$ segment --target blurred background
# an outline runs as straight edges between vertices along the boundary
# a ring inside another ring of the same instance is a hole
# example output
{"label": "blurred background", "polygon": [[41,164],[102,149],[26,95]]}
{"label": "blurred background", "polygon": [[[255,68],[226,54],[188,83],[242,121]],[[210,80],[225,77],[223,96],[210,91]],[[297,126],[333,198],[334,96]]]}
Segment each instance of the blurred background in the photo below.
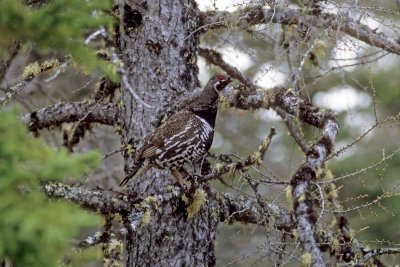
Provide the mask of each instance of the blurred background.
{"label": "blurred background", "polygon": [[[334,178],[338,178],[336,186],[343,209],[348,210],[347,215],[356,238],[371,247],[400,246],[400,207],[399,190],[400,157],[398,153],[400,147],[398,115],[400,111],[400,56],[375,48],[343,34],[326,29],[300,29],[296,27],[269,23],[244,30],[236,28],[210,31],[201,36],[201,46],[214,49],[222,53],[225,60],[236,67],[262,88],[267,90],[276,86],[291,86],[291,76],[309,47],[315,46],[306,58],[299,84],[302,96],[317,106],[333,110],[338,114],[340,129],[335,145],[335,151],[344,150],[327,162]],[[211,154],[231,154],[243,159],[253,153],[267,136],[272,126],[278,131],[266,153],[262,168],[250,172],[256,179],[264,174],[288,182],[304,160],[304,154],[288,132],[285,123],[273,110],[244,111],[222,106],[219,113]],[[293,240],[288,240],[287,244],[280,242],[281,234],[259,226],[221,223],[217,240],[217,266],[267,266],[269,255],[276,250],[285,249],[288,254],[288,266],[298,266],[299,262],[291,256],[301,253]],[[86,74],[72,67],[61,65],[58,72],[46,73],[38,76],[8,102],[7,106],[18,106],[21,114],[60,102],[81,101],[92,95],[101,75],[94,73]],[[102,187],[116,190],[124,174],[119,140],[112,127],[97,126],[86,132],[80,142],[72,148],[74,152],[86,152],[95,149],[100,151],[100,165],[92,169],[89,175],[81,176],[79,182],[89,188]],[[381,0],[378,7],[375,0],[359,1],[328,1],[324,3],[324,12],[351,17],[370,27],[395,39],[400,38],[400,22],[399,7],[394,0]],[[33,45],[23,45],[0,83],[0,88],[7,88],[19,82],[25,66],[36,61],[43,61],[56,55],[52,51],[38,52]],[[257,3],[241,0],[197,1],[201,11],[232,11]],[[82,253],[71,253],[66,264],[73,266],[99,266],[101,259],[100,250],[92,248]],[[260,192],[271,202],[291,208],[286,196],[286,185],[260,184]],[[244,178],[239,176],[231,177],[226,175],[226,186],[215,180],[212,187],[236,194],[251,194],[252,192]],[[54,148],[62,147],[73,125],[40,131],[40,138]],[[203,85],[217,69],[198,57],[199,79]],[[319,134],[318,129],[296,122],[300,126],[307,141],[312,142]],[[277,1],[276,5],[286,3],[290,8],[303,9],[302,1]],[[385,259],[388,264],[400,263],[399,256],[389,256]],[[333,220],[332,212],[326,210],[322,219],[328,222]],[[83,238],[97,230],[93,226],[79,235]],[[98,228],[102,220],[98,218]]]}

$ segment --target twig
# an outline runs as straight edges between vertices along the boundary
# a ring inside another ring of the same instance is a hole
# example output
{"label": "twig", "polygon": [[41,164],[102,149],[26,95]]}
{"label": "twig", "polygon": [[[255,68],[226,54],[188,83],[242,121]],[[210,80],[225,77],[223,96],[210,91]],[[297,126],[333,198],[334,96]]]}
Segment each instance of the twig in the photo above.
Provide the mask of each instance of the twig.
{"label": "twig", "polygon": [[201,178],[201,181],[204,182],[219,177],[223,174],[230,172],[232,172],[244,170],[251,166],[261,164],[265,154],[268,149],[270,144],[273,137],[276,133],[276,129],[272,126],[268,135],[259,147],[258,150],[251,155],[246,158],[248,159],[238,161],[234,163],[226,164],[220,164],[216,166],[216,172],[207,175]]}
{"label": "twig", "polygon": [[308,153],[309,147],[303,136],[301,131],[294,121],[290,115],[281,109],[280,108],[276,108],[275,110],[281,117],[285,123],[290,133],[293,138],[297,143],[304,153]]}
{"label": "twig", "polygon": [[397,148],[397,149],[387,156],[384,156],[381,160],[366,167],[358,170],[354,172],[344,175],[331,179],[327,180],[319,181],[319,183],[329,183],[345,179],[368,171],[369,170],[373,169],[390,159],[391,159],[396,155],[400,153],[400,148]]}
{"label": "twig", "polygon": [[154,106],[152,106],[143,101],[136,93],[133,89],[128,80],[128,78],[124,70],[119,70],[119,71],[122,76],[122,80],[124,85],[129,91],[132,96],[138,101],[138,103],[148,108],[154,108]]}
{"label": "twig", "polygon": [[379,255],[392,254],[400,254],[400,248],[378,248],[370,251],[366,254],[364,256],[364,260],[367,261],[371,258],[375,257]]}
{"label": "twig", "polygon": [[299,88],[298,81],[299,77],[303,70],[305,62],[308,56],[312,51],[315,47],[318,42],[318,39],[315,39],[314,41],[303,55],[299,65],[297,69],[295,71],[292,76],[292,85],[294,89],[297,93],[300,91],[300,86]]}
{"label": "twig", "polygon": [[[138,103],[140,105],[142,105],[147,108],[154,108],[154,106],[152,106],[147,103],[139,97],[139,96],[134,90],[130,84],[129,81],[126,70],[124,68],[121,60],[115,51],[114,48],[110,48],[111,60],[111,62],[117,66],[117,73],[121,75],[123,85],[127,88],[129,92],[132,96]],[[107,42],[112,43],[114,42],[105,29],[104,26],[100,26],[99,29],[91,34],[86,38],[85,43],[86,45],[90,43],[92,41],[99,36],[102,36]]]}

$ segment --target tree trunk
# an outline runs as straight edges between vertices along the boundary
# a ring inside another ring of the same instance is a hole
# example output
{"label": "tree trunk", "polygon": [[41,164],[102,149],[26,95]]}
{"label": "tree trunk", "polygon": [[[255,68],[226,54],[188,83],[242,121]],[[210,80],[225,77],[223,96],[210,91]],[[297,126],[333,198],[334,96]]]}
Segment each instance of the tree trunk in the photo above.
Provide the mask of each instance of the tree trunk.
{"label": "tree trunk", "polygon": [[[125,67],[128,71],[130,84],[141,99],[154,107],[149,109],[137,102],[127,89],[123,87],[121,99],[122,111],[120,116],[121,130],[121,140],[125,148],[129,145],[138,146],[143,140],[160,122],[160,117],[168,108],[174,108],[180,96],[185,92],[198,87],[196,57],[196,53],[198,42],[198,34],[196,30],[199,19],[199,13],[195,1],[189,0],[171,1],[167,0],[149,1],[126,0],[120,2],[119,10],[121,17],[119,33],[119,43]],[[205,203],[197,214],[192,217],[187,215],[187,205],[182,201],[165,203],[157,208],[159,212],[135,214],[129,214],[126,219],[129,230],[126,240],[126,266],[215,266],[214,241],[218,219],[212,211],[210,203]],[[135,181],[130,181],[127,190],[130,194],[144,199],[145,197],[176,189],[170,185],[176,182],[167,171],[153,169]],[[125,149],[125,166],[130,164],[134,153],[128,153],[130,149]],[[150,198],[145,203],[151,204]]]}

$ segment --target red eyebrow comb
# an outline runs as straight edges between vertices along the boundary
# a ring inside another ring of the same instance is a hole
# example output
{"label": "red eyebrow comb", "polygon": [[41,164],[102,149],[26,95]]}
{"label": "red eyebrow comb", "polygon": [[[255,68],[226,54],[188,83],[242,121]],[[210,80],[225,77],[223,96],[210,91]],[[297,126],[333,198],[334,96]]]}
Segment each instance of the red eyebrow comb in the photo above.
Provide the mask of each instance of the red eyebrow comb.
{"label": "red eyebrow comb", "polygon": [[226,75],[222,73],[218,73],[217,75],[216,73],[216,78],[219,80],[223,80],[227,79],[227,76]]}

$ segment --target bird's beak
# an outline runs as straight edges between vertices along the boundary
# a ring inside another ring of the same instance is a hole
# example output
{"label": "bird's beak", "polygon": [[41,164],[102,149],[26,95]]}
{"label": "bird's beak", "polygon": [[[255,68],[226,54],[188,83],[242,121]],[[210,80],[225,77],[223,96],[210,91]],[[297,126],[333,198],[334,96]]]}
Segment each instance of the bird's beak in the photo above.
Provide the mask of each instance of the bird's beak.
{"label": "bird's beak", "polygon": [[227,77],[227,78],[222,81],[222,82],[225,86],[229,84],[231,81],[232,83],[232,79],[229,77]]}

